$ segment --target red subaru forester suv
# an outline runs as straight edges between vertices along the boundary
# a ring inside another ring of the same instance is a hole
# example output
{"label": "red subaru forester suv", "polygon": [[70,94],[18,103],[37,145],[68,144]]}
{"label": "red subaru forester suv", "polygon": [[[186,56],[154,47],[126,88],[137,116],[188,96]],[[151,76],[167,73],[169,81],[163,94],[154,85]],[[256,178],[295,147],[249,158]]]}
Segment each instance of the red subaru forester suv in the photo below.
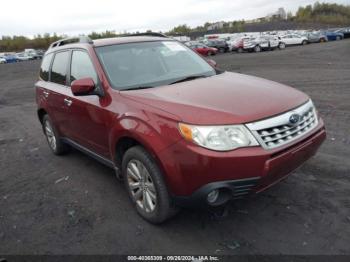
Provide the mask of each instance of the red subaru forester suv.
{"label": "red subaru forester suv", "polygon": [[140,215],[151,223],[161,223],[174,214],[180,206],[189,205],[220,206],[231,200],[261,191],[281,180],[315,153],[326,137],[324,125],[311,100],[306,94],[287,86],[259,78],[236,73],[221,71],[186,46],[169,38],[154,35],[113,38],[92,41],[85,37],[63,39],[52,44],[43,58],[39,80],[35,85],[38,115],[49,145],[53,152],[58,155],[66,153],[69,147],[74,147],[116,170],[117,176],[123,179],[133,204]]}

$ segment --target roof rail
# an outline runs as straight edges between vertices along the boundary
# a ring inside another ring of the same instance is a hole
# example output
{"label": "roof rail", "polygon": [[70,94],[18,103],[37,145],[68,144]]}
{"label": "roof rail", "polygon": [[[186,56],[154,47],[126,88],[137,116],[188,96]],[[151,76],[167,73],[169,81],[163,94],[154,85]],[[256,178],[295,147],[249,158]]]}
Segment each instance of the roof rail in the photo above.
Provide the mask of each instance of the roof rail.
{"label": "roof rail", "polygon": [[68,44],[77,43],[85,43],[92,44],[93,42],[89,37],[85,36],[81,36],[77,37],[71,37],[62,39],[52,43],[49,48],[50,49],[61,46]]}
{"label": "roof rail", "polygon": [[167,38],[169,37],[164,34],[155,32],[146,32],[144,33],[138,33],[127,35],[125,36],[147,36],[162,37]]}

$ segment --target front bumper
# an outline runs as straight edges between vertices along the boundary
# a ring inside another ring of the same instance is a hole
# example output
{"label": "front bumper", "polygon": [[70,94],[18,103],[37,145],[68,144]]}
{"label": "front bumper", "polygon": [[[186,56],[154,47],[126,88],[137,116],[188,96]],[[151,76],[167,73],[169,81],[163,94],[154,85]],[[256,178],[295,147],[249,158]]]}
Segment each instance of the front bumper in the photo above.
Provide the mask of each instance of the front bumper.
{"label": "front bumper", "polygon": [[182,140],[163,151],[159,155],[169,190],[176,202],[181,205],[204,203],[208,193],[217,188],[223,188],[230,199],[244,196],[254,192],[260,192],[271,186],[284,178],[308,159],[315,154],[326,137],[326,133],[322,119],[320,119],[317,127],[307,134],[291,143],[275,149],[267,150],[260,147],[243,148],[228,152],[219,152],[208,150]]}

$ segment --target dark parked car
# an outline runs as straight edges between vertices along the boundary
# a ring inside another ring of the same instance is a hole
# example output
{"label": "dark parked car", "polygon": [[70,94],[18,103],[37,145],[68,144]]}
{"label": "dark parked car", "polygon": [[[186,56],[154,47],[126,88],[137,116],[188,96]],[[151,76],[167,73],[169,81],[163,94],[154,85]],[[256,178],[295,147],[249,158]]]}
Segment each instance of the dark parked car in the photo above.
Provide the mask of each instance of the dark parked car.
{"label": "dark parked car", "polygon": [[123,180],[132,203],[143,218],[153,223],[160,223],[175,214],[180,206],[221,206],[229,201],[262,191],[278,182],[316,153],[326,136],[324,125],[310,98],[302,92],[282,84],[259,78],[231,72],[224,72],[210,65],[206,60],[189,48],[172,39],[152,36],[133,36],[96,40],[92,41],[88,38],[63,39],[52,44],[43,59],[36,88],[37,113],[49,146],[54,154],[65,154],[71,146],[76,148],[116,170],[117,177]]}
{"label": "dark parked car", "polygon": [[6,61],[6,63],[14,63],[19,61],[19,60],[16,55],[10,54],[4,54],[6,55],[2,56]]}
{"label": "dark parked car", "polygon": [[343,28],[335,30],[335,33],[339,33],[343,34],[344,38],[345,39],[350,38],[350,28]]}
{"label": "dark parked car", "polygon": [[344,39],[344,35],[343,33],[330,31],[324,31],[326,32],[322,32],[327,36],[327,40],[330,41],[338,41]]}
{"label": "dark parked car", "polygon": [[230,48],[229,47],[229,46],[225,40],[205,40],[204,43],[206,45],[209,47],[215,48],[219,50],[219,52],[228,52]]}

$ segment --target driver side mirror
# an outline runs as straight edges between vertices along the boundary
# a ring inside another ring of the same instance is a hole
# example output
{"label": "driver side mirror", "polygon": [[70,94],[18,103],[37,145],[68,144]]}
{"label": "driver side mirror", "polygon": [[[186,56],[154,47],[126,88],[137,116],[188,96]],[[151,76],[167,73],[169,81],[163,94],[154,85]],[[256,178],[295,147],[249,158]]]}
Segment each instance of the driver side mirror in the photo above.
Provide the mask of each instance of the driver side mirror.
{"label": "driver side mirror", "polygon": [[91,95],[95,88],[95,84],[92,78],[81,78],[83,79],[74,80],[71,85],[71,89],[73,94],[76,96],[80,96]]}
{"label": "driver side mirror", "polygon": [[210,65],[214,68],[218,67],[217,66],[217,62],[211,59],[206,59],[207,63]]}

